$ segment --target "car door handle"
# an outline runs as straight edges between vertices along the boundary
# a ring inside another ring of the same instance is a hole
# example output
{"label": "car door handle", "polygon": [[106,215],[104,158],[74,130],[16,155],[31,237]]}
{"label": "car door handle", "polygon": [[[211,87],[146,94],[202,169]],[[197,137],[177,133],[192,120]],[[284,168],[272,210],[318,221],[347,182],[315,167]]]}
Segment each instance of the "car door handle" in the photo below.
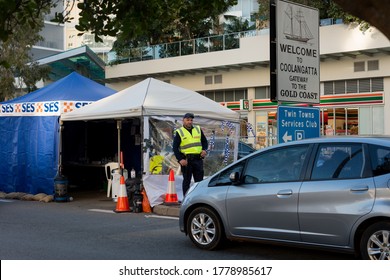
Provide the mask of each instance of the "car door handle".
{"label": "car door handle", "polygon": [[289,196],[293,194],[293,191],[290,189],[284,189],[286,190],[281,190],[276,194],[279,196]]}
{"label": "car door handle", "polygon": [[359,192],[368,191],[369,189],[369,187],[367,186],[362,186],[358,187],[355,187],[351,188],[351,191],[354,192]]}

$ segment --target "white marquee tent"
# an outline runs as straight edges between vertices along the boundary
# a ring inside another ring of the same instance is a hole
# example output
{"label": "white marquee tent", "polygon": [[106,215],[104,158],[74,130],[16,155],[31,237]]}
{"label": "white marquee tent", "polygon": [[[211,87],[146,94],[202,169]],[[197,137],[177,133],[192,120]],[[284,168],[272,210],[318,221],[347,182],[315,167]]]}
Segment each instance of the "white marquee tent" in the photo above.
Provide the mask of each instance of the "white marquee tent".
{"label": "white marquee tent", "polygon": [[[151,78],[147,78],[139,83],[127,88],[87,106],[61,115],[61,120],[65,122],[70,121],[87,121],[106,120],[108,119],[120,121],[125,119],[134,118],[139,118],[140,122],[143,126],[141,136],[145,143],[145,139],[150,139],[150,118],[156,118],[181,126],[181,121],[184,114],[188,112],[194,113],[195,117],[195,124],[202,119],[205,124],[213,122],[215,126],[220,127],[220,123],[228,123],[234,140],[234,147],[238,146],[239,120],[239,114],[203,96],[196,92]],[[142,165],[143,183],[145,187],[152,207],[162,202],[167,184],[161,186],[161,182],[168,182],[168,175],[153,175],[149,173],[149,167],[150,153],[144,152]],[[182,198],[181,187],[181,176],[176,176],[176,188],[180,200]],[[120,150],[120,125],[118,125],[118,155]],[[236,150],[233,155],[237,158]],[[217,128],[213,129],[213,133]]]}
{"label": "white marquee tent", "polygon": [[239,114],[191,90],[186,89],[167,83],[151,78],[149,78],[135,85],[118,92],[110,97],[101,100],[78,110],[62,115],[61,119],[64,121],[83,120],[117,119],[133,117],[163,115],[161,116],[172,115],[182,116],[188,112],[192,112],[197,116],[206,118],[237,122],[239,121]]}

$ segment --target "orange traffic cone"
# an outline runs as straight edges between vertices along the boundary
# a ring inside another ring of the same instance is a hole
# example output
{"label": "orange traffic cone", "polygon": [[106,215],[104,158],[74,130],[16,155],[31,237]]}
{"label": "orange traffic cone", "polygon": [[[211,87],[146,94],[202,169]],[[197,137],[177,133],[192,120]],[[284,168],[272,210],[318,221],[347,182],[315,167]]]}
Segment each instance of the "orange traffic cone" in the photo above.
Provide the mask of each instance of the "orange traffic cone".
{"label": "orange traffic cone", "polygon": [[176,192],[174,175],[174,171],[171,169],[169,174],[168,183],[168,187],[167,192],[165,198],[165,204],[178,204],[178,197]]}
{"label": "orange traffic cone", "polygon": [[119,213],[125,212],[129,212],[131,211],[129,205],[125,183],[124,177],[123,174],[120,178],[120,184],[117,201],[116,208],[114,211],[114,212]]}

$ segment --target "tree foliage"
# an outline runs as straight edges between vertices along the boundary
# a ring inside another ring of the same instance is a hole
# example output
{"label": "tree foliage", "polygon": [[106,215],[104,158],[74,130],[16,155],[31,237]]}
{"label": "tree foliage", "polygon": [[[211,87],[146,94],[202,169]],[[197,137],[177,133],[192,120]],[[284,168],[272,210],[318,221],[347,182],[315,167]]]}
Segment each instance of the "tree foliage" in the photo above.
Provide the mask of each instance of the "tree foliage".
{"label": "tree foliage", "polygon": [[390,26],[388,22],[388,19],[390,12],[388,8],[390,5],[390,0],[367,0],[363,1],[349,0],[332,0],[336,3],[346,12],[357,17],[361,19],[380,30],[386,37],[390,39]]}
{"label": "tree foliage", "polygon": [[[327,17],[325,14],[331,1],[323,0],[290,0],[290,2],[292,2],[308,6],[314,7],[319,9],[320,14],[320,18],[324,18]],[[263,26],[269,19],[269,12],[270,0],[257,0],[259,7],[258,17],[260,21],[261,19]]]}
{"label": "tree foliage", "polygon": [[131,48],[146,46],[152,44],[157,44],[208,36],[214,25],[217,21],[218,16],[227,11],[231,6],[236,4],[238,0],[178,0],[172,1],[150,0],[146,1],[142,0],[117,0],[109,1],[89,0],[86,2],[77,4],[80,11],[81,9],[79,23],[75,28],[82,32],[91,31],[95,36],[95,41],[100,41],[102,36],[112,36],[116,37],[116,42],[113,49],[119,54],[128,52]]}
{"label": "tree foliage", "polygon": [[[289,0],[289,1],[318,9],[320,19],[331,18],[338,19],[342,19],[344,23],[349,23],[353,22],[359,24],[362,30],[366,30],[369,26],[365,20],[347,13],[346,10],[344,10],[337,4],[338,0]],[[269,0],[258,0],[259,6],[259,11],[258,16],[260,20],[260,25],[264,27],[267,23],[269,18]],[[354,1],[354,6],[361,6],[361,4],[357,5]],[[347,2],[353,2],[353,0]]]}
{"label": "tree foliage", "polygon": [[49,11],[51,7],[55,6],[57,1],[47,0],[14,0],[10,1],[6,0],[0,0],[0,41],[7,41],[10,35],[21,26],[27,25],[34,29],[42,24],[41,19],[42,21],[41,14]]}
{"label": "tree foliage", "polygon": [[77,7],[81,9],[79,24],[75,28],[82,32],[91,31],[95,36],[95,40],[98,42],[103,35],[114,36],[123,41],[132,41],[136,39],[142,38],[151,44],[155,44],[169,40],[173,38],[187,39],[202,36],[204,35],[205,25],[209,27],[213,19],[226,11],[230,7],[236,4],[238,0],[178,0],[172,1],[150,0],[146,1],[142,0],[115,0],[109,1],[89,0],[83,3],[79,3]]}
{"label": "tree foliage", "polygon": [[5,100],[13,97],[16,92],[21,89],[29,91],[36,90],[36,82],[47,76],[49,68],[38,66],[36,62],[32,62],[29,52],[32,45],[41,39],[41,38],[38,34],[39,25],[35,26],[33,30],[30,25],[25,23],[25,24],[21,26],[10,35],[6,41],[0,44],[0,57],[2,61],[7,61],[8,66],[0,65],[0,100]]}
{"label": "tree foliage", "polygon": [[254,30],[256,29],[256,25],[250,25],[249,21],[240,18],[234,17],[230,18],[223,24],[223,32],[228,34],[230,33],[234,33],[243,31]]}
{"label": "tree foliage", "polygon": [[[33,63],[29,53],[33,45],[42,39],[39,33],[43,25],[43,15],[47,10],[43,8],[43,3],[36,3],[39,1],[0,1],[0,8],[2,8],[0,15],[1,19],[0,26],[3,28],[0,37],[0,100],[5,100],[13,97],[17,90],[21,88],[28,91],[32,91],[36,89],[35,83],[47,75],[48,69],[44,67],[38,67],[37,63]],[[7,12],[14,12],[12,16],[8,13],[4,14],[5,10]],[[20,9],[15,12],[14,9]]]}

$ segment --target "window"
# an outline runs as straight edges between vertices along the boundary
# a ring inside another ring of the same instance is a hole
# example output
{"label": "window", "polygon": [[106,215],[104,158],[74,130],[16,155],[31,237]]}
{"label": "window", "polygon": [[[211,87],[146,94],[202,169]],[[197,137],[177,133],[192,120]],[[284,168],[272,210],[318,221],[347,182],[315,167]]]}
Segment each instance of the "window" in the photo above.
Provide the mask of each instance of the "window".
{"label": "window", "polygon": [[358,80],[348,80],[346,81],[347,85],[347,93],[357,93],[358,91]]}
{"label": "window", "polygon": [[[230,91],[228,90],[226,91],[225,92],[225,101],[229,102],[230,101],[235,101],[234,96],[234,91],[230,90]],[[221,94],[223,95],[222,92]]]}
{"label": "window", "polygon": [[370,81],[372,80],[368,79],[360,79],[359,82],[359,91],[360,93],[365,92],[370,92]]}
{"label": "window", "polygon": [[373,92],[384,91],[384,84],[383,77],[378,78],[371,78],[361,79],[347,80],[331,81],[323,82],[324,88],[324,95],[342,94],[349,93],[362,93]]}
{"label": "window", "polygon": [[218,102],[224,102],[225,100],[224,101],[224,97],[223,93],[219,92],[215,92],[215,101]]}
{"label": "window", "polygon": [[344,80],[340,81],[335,81],[334,84],[334,93],[337,94],[344,94],[346,93],[345,82]]}
{"label": "window", "polygon": [[245,91],[243,90],[236,90],[235,93],[235,100],[238,100],[245,99]]}
{"label": "window", "polygon": [[384,90],[384,83],[383,78],[372,78],[371,81],[371,92],[382,91]]}
{"label": "window", "polygon": [[377,60],[370,60],[368,61],[367,62],[367,70],[370,71],[379,70],[379,61]]}
{"label": "window", "polygon": [[215,75],[214,78],[214,83],[217,84],[221,84],[222,82],[222,75]]}
{"label": "window", "polygon": [[270,98],[269,89],[269,87],[256,87],[255,90],[255,99],[265,99]]}
{"label": "window", "polygon": [[212,100],[215,100],[214,92],[207,92],[203,95],[206,97]]}
{"label": "window", "polygon": [[330,95],[334,94],[333,83],[334,82],[324,82],[324,95]]}
{"label": "window", "polygon": [[358,72],[365,71],[365,62],[363,61],[359,62],[354,62],[354,72]]}
{"label": "window", "polygon": [[370,153],[371,161],[371,166],[374,176],[378,176],[390,173],[390,149],[383,147],[375,145],[370,145],[369,149]]}
{"label": "window", "polygon": [[[379,60],[368,60],[367,63],[367,71],[372,71],[379,70]],[[360,61],[358,62],[354,62],[354,72],[359,72],[366,71],[365,66],[365,61]]]}
{"label": "window", "polygon": [[208,85],[213,83],[213,76],[205,76],[205,84]]}
{"label": "window", "polygon": [[225,90],[207,91],[199,92],[199,94],[203,95],[208,98],[217,102],[227,102],[238,101],[241,99],[247,99],[247,89],[228,89],[230,90]]}
{"label": "window", "polygon": [[363,177],[364,160],[363,153],[363,149],[361,144],[348,144],[342,145],[324,144],[320,145],[314,163],[311,179],[314,180],[321,180],[344,179],[360,178]]}
{"label": "window", "polygon": [[242,161],[234,165],[228,169],[220,173],[219,176],[217,176],[211,179],[209,185],[210,187],[214,186],[218,186],[231,185],[230,175],[235,172],[237,172],[240,174],[241,174],[245,164],[245,161]]}
{"label": "window", "polygon": [[[210,180],[209,187],[218,186],[231,185],[230,175],[233,173],[238,172],[240,176],[241,180],[244,184],[269,183],[296,181],[300,180],[302,171],[308,148],[308,145],[296,145],[284,148],[283,148],[260,154],[254,157],[250,157],[246,160],[237,163]],[[246,166],[244,171],[245,164]]]}
{"label": "window", "polygon": [[295,181],[299,180],[308,147],[307,145],[298,145],[289,147],[283,148],[260,154],[258,156],[249,158],[243,178],[244,183],[259,183],[280,182]]}

